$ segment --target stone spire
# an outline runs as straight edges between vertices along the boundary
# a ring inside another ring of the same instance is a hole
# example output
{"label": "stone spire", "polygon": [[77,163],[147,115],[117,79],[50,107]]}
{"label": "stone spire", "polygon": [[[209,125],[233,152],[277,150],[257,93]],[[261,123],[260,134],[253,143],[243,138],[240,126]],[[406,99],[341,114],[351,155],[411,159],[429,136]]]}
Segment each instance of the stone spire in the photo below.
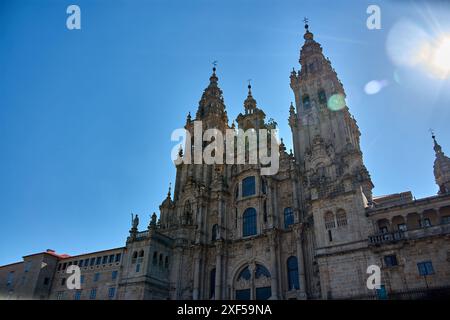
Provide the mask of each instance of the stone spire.
{"label": "stone spire", "polygon": [[442,150],[442,147],[437,143],[436,137],[434,133],[432,133],[432,137],[434,142],[434,149],[436,157],[434,163],[434,169],[435,181],[439,188],[439,194],[444,194],[450,192],[450,158],[447,157]]}
{"label": "stone spire", "polygon": [[208,128],[223,129],[227,126],[228,120],[223,97],[222,92],[218,85],[218,78],[216,74],[216,68],[214,65],[212,74],[210,77],[210,82],[208,86],[204,91],[202,95],[196,115],[196,120],[202,120],[204,123],[204,129]]}
{"label": "stone spire", "polygon": [[264,128],[266,127],[265,120],[265,114],[262,109],[258,108],[255,100],[252,95],[252,87],[249,79],[248,89],[248,93],[247,97],[244,101],[244,114],[240,113],[237,117],[236,120],[238,124],[238,128],[241,129],[246,130],[250,128],[257,129]]}
{"label": "stone spire", "polygon": [[244,103],[245,112],[246,114],[253,113],[257,106],[256,105],[256,100],[253,98],[251,90],[251,85],[249,82],[248,89],[248,95]]}
{"label": "stone spire", "polygon": [[[290,74],[290,85],[295,97],[295,105],[289,106],[289,122],[293,135],[293,144],[296,161],[305,172],[311,175],[319,169],[319,165],[331,167],[326,172],[330,175],[328,178],[330,182],[345,178],[347,185],[357,188],[362,185],[366,199],[371,199],[373,185],[368,172],[364,165],[360,145],[360,132],[356,122],[350,113],[345,100],[346,96],[343,86],[331,64],[330,60],[325,57],[321,46],[315,39],[305,18],[305,32],[303,36],[304,42],[301,47],[299,60],[300,69],[297,73],[294,68]],[[322,184],[323,188],[334,188],[339,186],[326,186]],[[308,181],[313,181],[313,175]]]}

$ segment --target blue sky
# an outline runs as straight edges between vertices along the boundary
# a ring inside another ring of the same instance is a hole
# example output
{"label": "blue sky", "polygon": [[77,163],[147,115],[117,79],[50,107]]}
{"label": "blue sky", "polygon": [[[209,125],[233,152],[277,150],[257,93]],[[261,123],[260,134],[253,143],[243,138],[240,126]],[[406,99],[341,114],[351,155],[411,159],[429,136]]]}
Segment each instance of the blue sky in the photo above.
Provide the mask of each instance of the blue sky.
{"label": "blue sky", "polygon": [[[292,67],[298,68],[299,49],[303,42],[303,16],[310,17],[310,28],[330,59],[346,89],[348,105],[362,132],[361,142],[366,165],[371,173],[377,195],[411,190],[417,198],[435,194],[437,190],[433,175],[434,154],[429,129],[433,127],[444,150],[450,155],[450,99],[449,80],[436,79],[416,69],[396,66],[387,54],[386,43],[390,30],[400,21],[409,21],[432,36],[439,30],[450,34],[449,5],[442,1],[376,1],[381,8],[382,30],[366,29],[367,7],[373,1],[274,1],[260,0],[232,1],[196,0],[185,1],[163,0],[158,1],[2,0],[0,4],[0,206],[0,265],[20,260],[23,255],[51,248],[62,253],[75,254],[124,245],[130,225],[130,212],[138,213],[141,218],[141,228],[145,228],[151,213],[157,210],[176,174],[169,155],[175,143],[170,140],[171,131],[184,125],[187,111],[195,112],[203,90],[208,83],[212,60],[219,60],[218,75],[230,119],[234,119],[243,108],[248,78],[252,79],[253,93],[260,107],[280,125],[280,134],[289,148],[292,143],[287,123],[289,104],[294,98],[288,83]],[[66,25],[66,7],[75,3],[81,7],[81,30],[67,30]],[[364,85],[371,80],[385,80],[390,84],[375,95],[366,95]]]}

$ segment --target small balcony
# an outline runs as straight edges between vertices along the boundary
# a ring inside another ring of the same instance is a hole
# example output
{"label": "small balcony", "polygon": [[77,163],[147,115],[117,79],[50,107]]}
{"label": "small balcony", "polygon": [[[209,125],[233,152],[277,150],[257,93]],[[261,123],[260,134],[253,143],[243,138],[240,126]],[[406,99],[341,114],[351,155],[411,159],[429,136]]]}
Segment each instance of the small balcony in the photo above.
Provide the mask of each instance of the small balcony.
{"label": "small balcony", "polygon": [[408,230],[391,232],[384,232],[369,236],[368,241],[370,245],[378,245],[385,244],[394,243],[405,240],[419,239],[433,236],[450,234],[450,224],[445,223],[434,226],[428,226],[412,230]]}

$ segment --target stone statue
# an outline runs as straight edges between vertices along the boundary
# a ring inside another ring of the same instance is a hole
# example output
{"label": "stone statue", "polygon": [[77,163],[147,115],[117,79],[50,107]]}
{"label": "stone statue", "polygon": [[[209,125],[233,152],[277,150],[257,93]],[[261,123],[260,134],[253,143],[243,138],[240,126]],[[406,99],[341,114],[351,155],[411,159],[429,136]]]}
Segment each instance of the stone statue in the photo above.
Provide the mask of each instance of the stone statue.
{"label": "stone statue", "polygon": [[132,216],[132,227],[133,229],[137,229],[137,228],[139,224],[139,220],[138,215],[137,213],[134,217],[133,213],[131,214]]}

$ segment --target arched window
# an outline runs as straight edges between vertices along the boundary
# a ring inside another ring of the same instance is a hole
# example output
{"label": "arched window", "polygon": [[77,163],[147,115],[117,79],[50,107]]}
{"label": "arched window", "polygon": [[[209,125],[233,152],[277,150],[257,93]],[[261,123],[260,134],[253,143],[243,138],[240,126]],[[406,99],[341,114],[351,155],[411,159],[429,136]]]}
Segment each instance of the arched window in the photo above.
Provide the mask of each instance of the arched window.
{"label": "arched window", "polygon": [[254,235],[257,233],[257,227],[256,223],[257,219],[256,214],[256,210],[253,208],[249,208],[244,211],[243,218],[243,237],[247,236]]}
{"label": "arched window", "polygon": [[249,269],[247,265],[240,273],[237,279],[238,282],[241,278],[245,280],[250,280],[251,276],[250,270]]}
{"label": "arched window", "polygon": [[265,277],[269,278],[271,277],[270,273],[267,269],[267,268],[262,265],[258,264],[256,265],[255,278],[257,279],[261,277],[261,276],[265,276]]}
{"label": "arched window", "polygon": [[303,105],[305,110],[306,109],[310,109],[311,105],[309,96],[308,95],[304,95],[302,99]]}
{"label": "arched window", "polygon": [[284,225],[285,229],[289,228],[290,225],[294,224],[294,216],[292,208],[289,207],[284,209]]}
{"label": "arched window", "polygon": [[245,197],[253,195],[256,193],[255,184],[255,177],[253,176],[249,176],[251,177],[247,177],[242,180],[242,197]]}
{"label": "arched window", "polygon": [[152,261],[153,265],[157,265],[157,255],[158,257],[156,250],[153,254],[153,256]]}
{"label": "arched window", "polygon": [[328,229],[335,228],[335,224],[334,215],[331,211],[327,211],[324,216],[325,228]]}
{"label": "arched window", "polygon": [[215,268],[210,271],[210,299],[214,297],[215,293],[215,284],[216,274],[216,270]]}
{"label": "arched window", "polygon": [[341,209],[340,208],[337,212],[336,216],[337,224],[338,227],[347,225],[347,216],[345,210]]}
{"label": "arched window", "polygon": [[143,257],[144,256],[144,252],[142,249],[139,253],[139,257]]}
{"label": "arched window", "polygon": [[298,264],[297,257],[293,256],[292,256],[287,259],[288,280],[288,284],[289,290],[294,290],[292,289],[298,290],[299,288]]}
{"label": "arched window", "polygon": [[162,252],[159,256],[159,266],[162,267],[163,265],[163,256]]}
{"label": "arched window", "polygon": [[218,238],[218,225],[216,224],[214,224],[212,228],[212,241],[216,241]]}
{"label": "arched window", "polygon": [[134,251],[132,255],[132,263],[135,263],[137,259],[138,255],[137,251]]}
{"label": "arched window", "polygon": [[327,102],[327,99],[325,91],[322,88],[320,91],[319,89],[318,95],[319,103],[323,104]]}

